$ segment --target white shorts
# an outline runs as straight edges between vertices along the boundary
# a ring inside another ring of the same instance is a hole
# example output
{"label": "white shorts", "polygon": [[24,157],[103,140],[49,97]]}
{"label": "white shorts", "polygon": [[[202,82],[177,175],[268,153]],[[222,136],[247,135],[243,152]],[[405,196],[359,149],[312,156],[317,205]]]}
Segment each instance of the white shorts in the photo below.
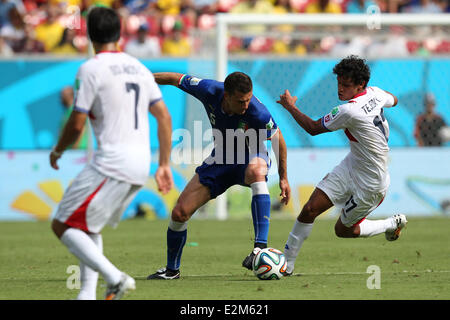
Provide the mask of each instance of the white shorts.
{"label": "white shorts", "polygon": [[54,218],[59,221],[69,226],[93,233],[97,233],[101,231],[106,224],[116,227],[120,220],[123,212],[133,199],[142,186],[135,185],[106,176],[94,169],[91,165],[87,165],[78,175],[65,192]]}
{"label": "white shorts", "polygon": [[341,221],[345,226],[350,227],[359,223],[375,209],[380,205],[386,195],[386,191],[376,192],[370,192],[362,190],[356,186],[350,175],[349,169],[346,158],[337,166],[318,183],[317,188],[321,189],[329,198],[335,206],[342,209],[340,217]]}

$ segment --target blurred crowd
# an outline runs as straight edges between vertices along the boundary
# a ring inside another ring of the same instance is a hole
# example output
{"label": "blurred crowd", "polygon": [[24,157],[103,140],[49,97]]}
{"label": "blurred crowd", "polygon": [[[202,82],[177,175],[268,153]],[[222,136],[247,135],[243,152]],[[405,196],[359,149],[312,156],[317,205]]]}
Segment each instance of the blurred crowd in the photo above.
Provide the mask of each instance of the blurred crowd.
{"label": "blurred crowd", "polygon": [[[449,13],[449,0],[278,0],[47,0],[0,0],[0,56],[7,57],[19,54],[49,53],[59,55],[84,54],[88,49],[88,40],[86,34],[86,16],[88,8],[92,5],[101,5],[113,8],[121,15],[123,28],[120,43],[120,49],[139,57],[153,57],[166,56],[183,57],[192,55],[200,50],[203,42],[201,34],[210,32],[215,28],[215,13],[266,13],[275,14],[298,13],[324,13],[343,14],[366,13],[375,8],[383,13]],[[256,31],[253,36],[247,37],[231,36],[228,45],[230,52],[289,54],[303,55],[312,53],[321,54],[344,55],[348,52],[362,55],[379,57],[385,54],[404,56],[413,54],[450,53],[450,43],[447,30],[442,31],[443,37],[425,40],[406,37],[403,28],[398,27],[389,29],[389,35],[381,42],[368,36],[357,36],[345,39],[333,34],[316,38],[306,36],[294,38],[288,34],[302,30],[292,26],[277,26],[287,35],[282,37],[270,37]],[[433,34],[439,34],[439,30],[433,30]],[[265,26],[252,26],[258,29]]]}

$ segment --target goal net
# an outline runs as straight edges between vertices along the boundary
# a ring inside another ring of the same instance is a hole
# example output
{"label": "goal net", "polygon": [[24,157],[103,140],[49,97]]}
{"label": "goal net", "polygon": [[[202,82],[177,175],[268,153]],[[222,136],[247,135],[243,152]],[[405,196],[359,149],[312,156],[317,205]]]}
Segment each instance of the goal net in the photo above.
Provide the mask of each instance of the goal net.
{"label": "goal net", "polygon": [[[411,112],[400,120],[392,119],[392,136],[391,146],[416,146],[413,132],[415,116],[423,111],[423,101],[428,92],[437,92],[450,74],[448,63],[450,52],[450,16],[446,14],[381,14],[377,7],[373,7],[365,14],[274,14],[270,15],[248,14],[217,14],[216,19],[216,30],[199,34],[202,38],[197,54],[207,56],[215,47],[215,78],[223,81],[228,73],[239,70],[248,73],[256,84],[254,92],[271,110],[278,110],[274,102],[286,88],[298,96],[304,112],[314,119],[322,116],[339,102],[335,94],[336,89],[335,78],[331,71],[338,60],[353,53],[368,60],[378,84],[394,88],[401,94],[404,112]],[[301,130],[292,130],[283,130],[289,148],[320,147],[346,147],[346,138],[331,140],[314,140]],[[233,200],[229,192],[217,200],[216,218],[226,219],[233,204]],[[296,213],[300,210],[297,192],[293,192],[290,210]],[[293,120],[285,117],[284,124],[293,128],[297,127]],[[440,108],[450,107],[447,100],[443,98],[444,104]],[[284,116],[274,114],[276,120]],[[277,179],[275,171],[273,179]]]}
{"label": "goal net", "polygon": [[331,57],[342,57],[349,54],[356,54],[369,59],[418,57],[433,55],[450,54],[450,16],[446,14],[381,14],[375,5],[367,14],[273,14],[269,15],[251,14],[218,14],[216,20],[216,73],[218,79],[223,78],[227,72],[226,67],[229,57],[268,55],[273,55],[279,57],[294,57],[303,58],[312,56]]}

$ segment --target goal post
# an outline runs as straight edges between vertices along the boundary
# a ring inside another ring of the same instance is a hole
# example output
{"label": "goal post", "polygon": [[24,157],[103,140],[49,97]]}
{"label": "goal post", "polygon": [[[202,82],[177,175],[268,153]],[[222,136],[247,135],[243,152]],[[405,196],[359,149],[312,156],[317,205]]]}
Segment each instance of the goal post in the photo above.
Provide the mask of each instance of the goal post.
{"label": "goal post", "polygon": [[[286,35],[299,38],[313,35],[317,37],[333,36],[346,37],[350,39],[356,34],[380,39],[389,37],[391,33],[391,27],[396,26],[404,27],[408,36],[416,40],[424,41],[431,36],[435,36],[435,27],[440,28],[445,39],[450,42],[450,14],[382,14],[377,6],[372,6],[366,14],[237,14],[221,13],[216,15],[215,44],[215,76],[217,81],[223,81],[228,73],[228,64],[232,55],[228,51],[229,39],[234,36],[241,37],[249,37],[253,35],[244,27],[252,25],[264,25],[266,29],[265,33],[253,34],[255,36],[271,37],[276,39]],[[227,198],[226,193],[217,199],[216,219],[226,219],[228,215],[227,208]],[[343,58],[335,56],[308,54],[301,56],[295,56],[294,59],[302,59],[314,57]],[[294,31],[290,33],[276,28],[282,25],[291,25]],[[259,57],[251,53],[245,53],[245,59],[255,60]],[[428,30],[424,32],[416,32],[419,28]]]}

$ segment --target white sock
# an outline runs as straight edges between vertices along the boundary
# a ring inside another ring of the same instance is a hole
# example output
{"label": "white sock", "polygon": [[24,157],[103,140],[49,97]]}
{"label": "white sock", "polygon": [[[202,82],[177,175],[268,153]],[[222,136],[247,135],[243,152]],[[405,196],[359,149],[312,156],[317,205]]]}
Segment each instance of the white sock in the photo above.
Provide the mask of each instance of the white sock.
{"label": "white sock", "polygon": [[172,231],[181,232],[187,229],[188,222],[178,222],[171,219],[170,218],[169,224],[168,228],[172,230]]}
{"label": "white sock", "polygon": [[250,185],[252,192],[252,194],[253,196],[261,194],[265,194],[270,195],[267,184],[265,181],[258,181],[260,182],[255,182],[251,184]]}
{"label": "white sock", "polygon": [[99,272],[108,284],[114,285],[120,282],[122,272],[115,267],[102,253],[92,239],[84,232],[75,228],[69,228],[64,233],[60,239],[68,248],[70,252],[76,256],[80,261],[84,263],[92,269]]}
{"label": "white sock", "polygon": [[299,222],[296,218],[293,228],[288,237],[285,248],[284,253],[287,260],[287,272],[291,273],[294,269],[295,261],[301,248],[304,241],[308,237],[311,232],[314,223],[305,223]]}
{"label": "white sock", "polygon": [[[77,300],[96,300],[96,296],[98,277],[99,273],[88,266],[80,260],[80,278],[81,286],[80,291],[77,297]],[[96,245],[99,248],[100,252],[103,252],[103,242],[101,234],[88,234],[88,235]]]}
{"label": "white sock", "polygon": [[359,237],[369,237],[377,235],[385,232],[393,227],[392,219],[388,218],[389,219],[377,220],[369,220],[365,219],[359,224],[360,228],[360,233]]}

